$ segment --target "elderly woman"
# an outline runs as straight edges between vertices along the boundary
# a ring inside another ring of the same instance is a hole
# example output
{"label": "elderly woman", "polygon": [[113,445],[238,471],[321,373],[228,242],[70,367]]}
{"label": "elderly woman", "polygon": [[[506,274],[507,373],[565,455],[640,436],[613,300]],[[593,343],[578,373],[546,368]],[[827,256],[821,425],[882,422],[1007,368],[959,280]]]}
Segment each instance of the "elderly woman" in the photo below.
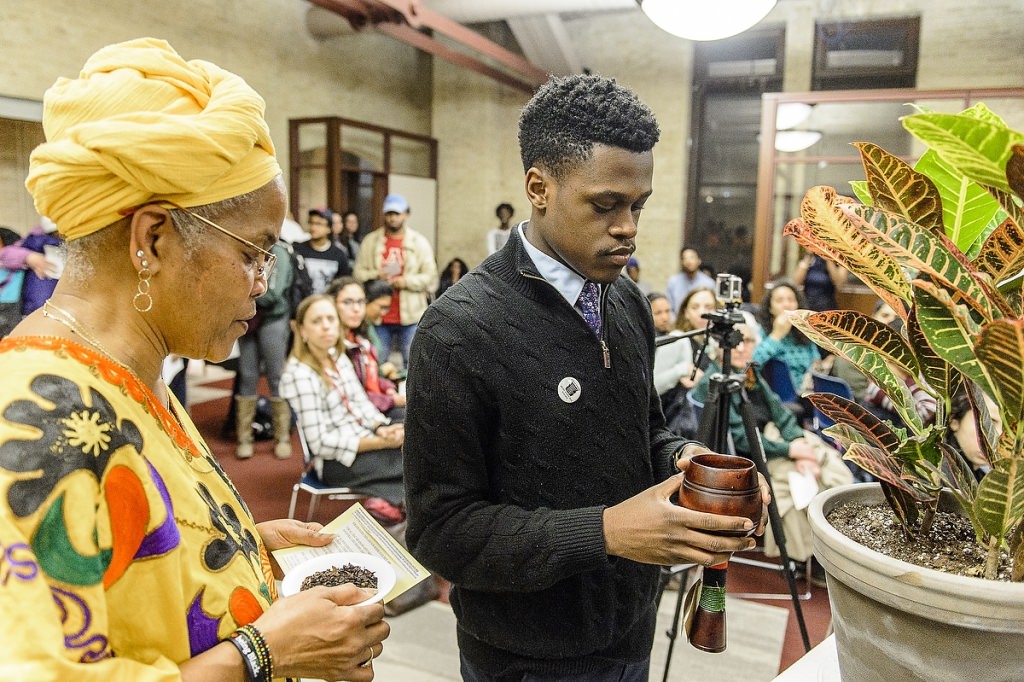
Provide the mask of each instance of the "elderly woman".
{"label": "elderly woman", "polygon": [[160,378],[161,364],[170,353],[216,361],[224,359],[254,313],[275,262],[270,252],[284,217],[284,190],[259,96],[239,77],[202,60],[187,62],[162,40],[141,39],[103,48],[88,60],[77,80],[61,79],[45,94],[43,123],[47,141],[32,153],[27,186],[40,213],[53,217],[67,243],[67,265],[51,299],[0,343],[0,490],[0,545],[4,553],[0,599],[1,678],[43,680],[266,680],[285,676],[368,681],[374,677],[368,661],[379,654],[389,630],[380,604],[352,606],[368,595],[351,585],[315,589],[278,600],[269,550],[300,544],[322,546],[331,540],[317,525],[284,520],[256,524],[187,414]]}

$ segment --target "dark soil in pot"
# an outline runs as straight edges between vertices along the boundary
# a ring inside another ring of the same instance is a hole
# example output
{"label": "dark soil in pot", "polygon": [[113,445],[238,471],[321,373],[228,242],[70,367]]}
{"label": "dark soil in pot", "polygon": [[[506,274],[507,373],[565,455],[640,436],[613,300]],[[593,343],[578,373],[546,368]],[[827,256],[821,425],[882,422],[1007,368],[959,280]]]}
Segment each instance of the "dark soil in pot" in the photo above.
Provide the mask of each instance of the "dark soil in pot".
{"label": "dark soil in pot", "polygon": [[[841,504],[827,515],[828,522],[837,530],[856,542],[887,556],[923,567],[951,574],[972,577],[982,577],[984,572],[985,552],[976,540],[973,528],[967,518],[957,513],[940,511],[936,513],[929,535],[909,543],[888,506],[868,506],[856,504]],[[997,580],[1010,581],[1010,556],[1004,551],[1001,556]]]}

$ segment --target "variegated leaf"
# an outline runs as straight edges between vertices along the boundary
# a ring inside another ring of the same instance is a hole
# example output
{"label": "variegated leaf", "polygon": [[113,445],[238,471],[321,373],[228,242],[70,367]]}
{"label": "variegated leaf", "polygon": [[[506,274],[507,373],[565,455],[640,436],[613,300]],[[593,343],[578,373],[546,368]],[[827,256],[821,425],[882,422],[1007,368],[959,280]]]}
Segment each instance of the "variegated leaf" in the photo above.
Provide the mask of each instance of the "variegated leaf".
{"label": "variegated leaf", "polygon": [[996,462],[992,470],[983,479],[979,485],[974,507],[981,525],[990,534],[1002,539],[1024,516],[1024,458],[1008,458]]}
{"label": "variegated leaf", "polygon": [[920,368],[920,375],[928,386],[922,386],[940,397],[952,396],[962,384],[962,374],[936,353],[927,342],[922,332],[915,307],[911,312],[907,325],[908,343],[916,355]]}
{"label": "variegated leaf", "polygon": [[835,207],[839,199],[834,189],[830,187],[819,186],[809,189],[801,203],[802,223],[796,224],[792,221],[785,227],[784,234],[791,234],[803,245],[816,253],[830,253],[838,257],[834,259],[849,270],[896,310],[905,312],[912,298],[911,289],[897,262],[885,253],[879,250],[854,227],[844,213]]}
{"label": "variegated leaf", "polygon": [[997,310],[987,298],[987,292],[974,276],[971,265],[964,255],[943,235],[936,235],[894,214],[871,207],[849,204],[840,207],[852,224],[856,225],[877,247],[885,251],[902,266],[911,268],[936,279],[965,297],[968,303],[988,320],[998,317]]}
{"label": "variegated leaf", "polygon": [[947,486],[956,493],[964,509],[972,508],[976,495],[978,482],[967,459],[953,448],[945,443],[939,443],[943,457],[943,464],[942,469]]}
{"label": "variegated leaf", "polygon": [[921,372],[914,353],[900,334],[893,328],[857,311],[841,310],[811,313],[801,317],[804,324],[827,337],[831,342],[858,345],[883,356],[887,361],[895,363],[911,375],[916,376]]}
{"label": "variegated leaf", "polygon": [[999,444],[1001,440],[1006,442],[1008,456],[1012,456],[1013,447],[1015,439],[1012,431],[1002,428],[1001,419],[998,413],[990,414],[989,403],[995,404],[992,399],[987,397],[978,385],[972,381],[965,381],[964,389],[967,393],[972,412],[974,415],[982,454],[989,465],[999,458]]}
{"label": "variegated leaf", "polygon": [[866,442],[884,453],[895,453],[901,445],[900,439],[887,424],[856,402],[835,394],[827,393],[811,393],[806,396],[814,407],[837,424],[852,427]]}
{"label": "variegated leaf", "polygon": [[860,432],[857,428],[846,424],[837,423],[824,429],[823,434],[840,445],[843,450],[848,449],[853,443],[868,444],[867,439]]}
{"label": "variegated leaf", "polygon": [[856,198],[862,203],[869,205],[873,205],[874,201],[873,197],[871,196],[867,181],[850,181],[850,185]]}
{"label": "variegated leaf", "polygon": [[852,462],[882,482],[903,491],[916,499],[920,495],[902,475],[902,464],[880,449],[869,445],[853,444],[842,457],[844,459]]}
{"label": "variegated leaf", "polygon": [[[1024,200],[1024,145],[1018,144],[1011,147],[1011,155],[1007,163],[1006,170],[1007,180],[1011,190],[1021,199]],[[1019,220],[1017,224],[1021,224]]]}
{"label": "variegated leaf", "polygon": [[1011,193],[1001,191],[990,187],[986,189],[997,202],[1002,210],[1001,212],[997,213],[990,230],[989,233],[993,230],[1004,220],[1008,218],[1012,220],[1019,225],[1024,225],[1024,210],[1021,206],[1021,200]]}
{"label": "variegated leaf", "polygon": [[[820,314],[807,311],[798,311],[790,317],[794,325],[823,349],[848,360],[862,372],[872,379],[892,402],[892,408],[914,433],[920,433],[924,427],[914,407],[914,401],[906,384],[887,363],[887,351],[904,360],[912,355],[902,338],[894,342],[892,332],[883,336],[894,344],[899,343],[904,347],[896,351],[865,345],[861,340],[845,341],[834,337],[827,325],[824,331],[809,323],[809,317]],[[846,314],[845,313],[823,313],[822,315]],[[908,373],[916,375],[916,371],[908,370]],[[917,361],[911,360],[915,367]]]}
{"label": "variegated leaf", "polygon": [[990,459],[990,464],[1006,459],[1011,459],[1015,457],[1019,457],[1021,449],[1018,444],[1016,432],[1005,427],[998,435],[993,455]]}
{"label": "variegated leaf", "polygon": [[915,499],[912,495],[900,488],[892,485],[885,481],[881,481],[881,489],[885,499],[908,539],[913,540],[918,536],[918,520],[920,516],[920,501]]}
{"label": "variegated leaf", "polygon": [[923,335],[934,352],[976,383],[989,395],[996,395],[993,385],[984,368],[975,356],[974,349],[982,328],[972,317],[967,307],[955,301],[945,289],[923,280],[914,280],[917,317]]}
{"label": "variegated leaf", "polygon": [[869,188],[875,206],[901,215],[928,230],[939,231],[943,230],[943,207],[939,192],[932,180],[926,175],[917,171],[904,161],[874,144],[863,142],[853,144],[859,149]]}
{"label": "variegated leaf", "polygon": [[1024,332],[1024,320],[1018,319],[1013,320],[1001,319],[988,324],[982,331],[976,350],[976,355],[998,392],[999,403],[1005,428],[1014,430],[1024,414]]}
{"label": "variegated leaf", "polygon": [[1001,282],[1020,273],[1024,266],[1024,229],[1008,217],[995,231],[991,233],[985,241],[980,252],[974,261],[975,266],[990,275],[995,282]]}
{"label": "variegated leaf", "polygon": [[967,114],[949,114],[932,112],[907,116],[901,119],[905,128],[937,153],[948,163],[972,180],[1005,191],[1010,191],[1005,171],[1013,146],[1024,143],[1024,135],[990,119]]}
{"label": "variegated leaf", "polygon": [[942,456],[938,443],[943,433],[944,428],[932,426],[920,436],[916,436],[905,440],[893,455],[911,467],[922,461],[934,465],[930,467],[924,467],[918,473],[923,485],[936,491],[941,488],[941,482],[935,467],[941,462]]}
{"label": "variegated leaf", "polygon": [[983,187],[967,177],[945,162],[935,151],[926,151],[915,165],[915,170],[927,175],[935,184],[942,203],[944,233],[962,252],[967,252],[983,233],[1000,208],[995,198]]}

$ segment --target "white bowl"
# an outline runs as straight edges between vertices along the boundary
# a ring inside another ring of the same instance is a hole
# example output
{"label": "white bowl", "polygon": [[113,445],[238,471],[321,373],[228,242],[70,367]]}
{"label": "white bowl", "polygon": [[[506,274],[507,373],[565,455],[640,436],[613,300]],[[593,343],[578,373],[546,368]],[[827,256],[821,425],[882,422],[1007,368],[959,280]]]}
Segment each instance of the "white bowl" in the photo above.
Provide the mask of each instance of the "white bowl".
{"label": "white bowl", "polygon": [[300,591],[302,583],[309,575],[335,567],[340,568],[351,563],[373,572],[376,576],[378,585],[376,595],[358,604],[367,604],[381,601],[395,586],[397,579],[395,571],[391,565],[380,557],[363,553],[345,552],[317,556],[298,565],[287,573],[281,583],[281,595],[285,597],[296,594]]}

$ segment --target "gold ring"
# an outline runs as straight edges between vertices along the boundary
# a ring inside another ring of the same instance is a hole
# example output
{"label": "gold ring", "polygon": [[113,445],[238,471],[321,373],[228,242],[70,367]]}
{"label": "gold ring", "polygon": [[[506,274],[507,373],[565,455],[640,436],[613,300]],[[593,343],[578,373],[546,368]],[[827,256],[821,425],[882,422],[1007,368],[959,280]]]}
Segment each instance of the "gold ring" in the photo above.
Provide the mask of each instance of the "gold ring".
{"label": "gold ring", "polygon": [[374,656],[372,645],[368,647],[369,651],[369,658],[359,665],[359,667],[370,667],[372,663]]}

